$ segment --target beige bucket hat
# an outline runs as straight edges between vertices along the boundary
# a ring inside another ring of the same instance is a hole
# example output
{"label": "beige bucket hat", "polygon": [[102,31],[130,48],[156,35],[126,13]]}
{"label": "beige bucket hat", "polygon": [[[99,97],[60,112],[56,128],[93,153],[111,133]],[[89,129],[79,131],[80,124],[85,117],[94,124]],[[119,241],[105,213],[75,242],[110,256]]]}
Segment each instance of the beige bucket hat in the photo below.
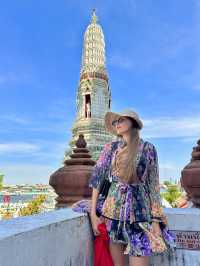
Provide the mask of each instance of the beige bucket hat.
{"label": "beige bucket hat", "polygon": [[122,116],[124,116],[129,117],[133,119],[137,122],[139,130],[140,129],[142,129],[143,125],[143,124],[138,114],[134,111],[130,109],[126,109],[117,113],[108,111],[105,115],[104,119],[105,121],[105,126],[108,131],[115,135],[117,135],[117,132],[115,126],[112,125],[113,120],[115,120]]}

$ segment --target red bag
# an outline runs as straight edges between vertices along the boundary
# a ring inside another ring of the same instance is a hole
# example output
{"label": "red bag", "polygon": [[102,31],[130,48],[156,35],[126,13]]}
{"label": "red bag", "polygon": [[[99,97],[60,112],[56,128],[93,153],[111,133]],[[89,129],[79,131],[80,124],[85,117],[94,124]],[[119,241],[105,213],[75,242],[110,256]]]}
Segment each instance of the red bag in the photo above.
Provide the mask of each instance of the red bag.
{"label": "red bag", "polygon": [[110,252],[109,247],[109,236],[106,227],[105,223],[102,223],[98,224],[98,229],[100,233],[99,235],[95,236],[94,245],[94,266],[114,266]]}

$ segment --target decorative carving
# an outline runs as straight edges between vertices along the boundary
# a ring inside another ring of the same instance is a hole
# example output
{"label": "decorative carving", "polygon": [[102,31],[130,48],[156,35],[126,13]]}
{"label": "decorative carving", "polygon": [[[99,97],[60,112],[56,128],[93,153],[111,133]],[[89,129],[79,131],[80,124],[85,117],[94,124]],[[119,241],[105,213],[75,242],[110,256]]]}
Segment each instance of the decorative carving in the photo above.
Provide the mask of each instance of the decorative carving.
{"label": "decorative carving", "polygon": [[70,155],[71,159],[64,160],[64,167],[60,168],[50,176],[49,184],[53,187],[55,191],[58,196],[56,199],[56,208],[67,207],[79,200],[83,198],[91,198],[91,188],[89,188],[88,183],[93,167],[96,162],[91,159],[91,155],[89,154],[89,150],[86,148],[87,144],[82,133],[81,135],[80,133],[79,138],[76,142],[76,148],[72,150],[74,153]]}
{"label": "decorative carving", "polygon": [[81,74],[86,73],[92,72],[92,73],[96,72],[103,73],[106,75],[105,62],[105,48],[104,35],[101,27],[97,22],[97,17],[95,11],[96,10],[93,10],[91,22],[87,28],[86,31],[84,35],[84,42],[82,60],[82,65]]}
{"label": "decorative carving", "polygon": [[87,118],[91,117],[91,104],[92,103],[88,102],[86,104],[86,116]]}
{"label": "decorative carving", "polygon": [[108,81],[108,77],[106,69],[105,49],[104,35],[101,26],[97,23],[95,11],[93,13],[93,17],[90,24],[88,26],[84,35],[84,40],[82,56],[82,62],[78,89],[76,105],[77,103],[77,112],[75,121],[72,127],[72,138],[69,144],[72,150],[75,146],[75,143],[77,138],[80,133],[84,135],[87,141],[93,159],[97,159],[102,148],[105,143],[116,137],[106,131],[104,121],[105,113],[110,110],[110,106],[108,103],[110,99],[110,94]]}
{"label": "decorative carving", "polygon": [[181,173],[181,184],[187,193],[187,195],[188,199],[192,201],[194,206],[199,208],[200,206],[200,138],[197,142],[197,146],[195,147],[193,147],[192,156],[191,160],[189,164],[185,166]]}
{"label": "decorative carving", "polygon": [[93,9],[92,12],[92,16],[91,23],[97,24],[96,23],[97,21],[96,10],[97,9]]}

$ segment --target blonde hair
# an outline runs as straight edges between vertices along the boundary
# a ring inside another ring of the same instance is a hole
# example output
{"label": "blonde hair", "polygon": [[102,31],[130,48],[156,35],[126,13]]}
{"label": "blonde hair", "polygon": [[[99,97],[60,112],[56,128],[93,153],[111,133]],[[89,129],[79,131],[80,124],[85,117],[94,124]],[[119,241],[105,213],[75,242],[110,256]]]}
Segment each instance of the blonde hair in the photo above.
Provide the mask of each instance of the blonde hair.
{"label": "blonde hair", "polygon": [[[117,171],[119,175],[121,181],[130,184],[136,182],[137,184],[138,180],[136,169],[136,157],[138,152],[140,139],[139,129],[132,126],[131,131],[131,140],[129,144],[123,147],[117,151],[115,159],[112,164],[112,168],[113,166]],[[117,135],[120,137],[123,139],[121,135]],[[123,143],[126,144],[126,142]]]}

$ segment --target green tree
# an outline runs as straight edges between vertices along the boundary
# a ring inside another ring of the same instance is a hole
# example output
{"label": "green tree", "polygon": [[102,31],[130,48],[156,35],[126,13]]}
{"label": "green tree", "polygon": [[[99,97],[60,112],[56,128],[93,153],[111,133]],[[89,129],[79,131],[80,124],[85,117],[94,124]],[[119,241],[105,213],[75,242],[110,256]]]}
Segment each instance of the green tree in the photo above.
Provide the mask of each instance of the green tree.
{"label": "green tree", "polygon": [[42,205],[46,199],[46,195],[40,195],[33,199],[34,200],[29,201],[28,205],[25,207],[20,208],[18,215],[21,216],[26,216],[35,214],[40,213],[42,206]]}
{"label": "green tree", "polygon": [[3,187],[3,181],[4,175],[0,173],[0,191]]}
{"label": "green tree", "polygon": [[167,180],[162,183],[167,186],[168,186],[172,184],[170,181]]}
{"label": "green tree", "polygon": [[165,183],[165,184],[167,187],[166,191],[161,193],[162,197],[163,197],[170,203],[172,207],[177,207],[177,200],[181,197],[182,193],[180,189],[176,186],[178,185],[168,182],[170,183]]}

